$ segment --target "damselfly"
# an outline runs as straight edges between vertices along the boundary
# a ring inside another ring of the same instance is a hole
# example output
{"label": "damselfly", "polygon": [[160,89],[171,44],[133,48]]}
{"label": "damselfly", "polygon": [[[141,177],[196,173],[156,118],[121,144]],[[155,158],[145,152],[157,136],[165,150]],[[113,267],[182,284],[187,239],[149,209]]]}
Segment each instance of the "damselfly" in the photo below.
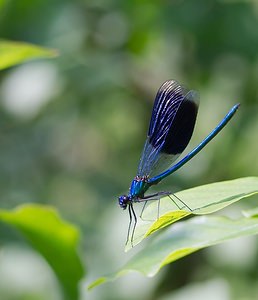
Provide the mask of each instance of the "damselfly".
{"label": "damselfly", "polygon": [[[127,243],[129,239],[132,220],[134,220],[134,224],[132,229],[131,242],[132,243],[134,233],[137,221],[137,217],[132,204],[139,202],[145,202],[150,200],[159,199],[165,195],[171,195],[171,192],[160,192],[149,195],[145,195],[146,191],[153,185],[157,184],[162,180],[180,168],[200,151],[218,134],[234,115],[240,104],[234,105],[224,118],[202,142],[177,163],[173,164],[189,143],[194,129],[197,115],[199,100],[199,96],[197,92],[193,90],[188,90],[173,80],[168,80],[162,84],[156,95],[151,118],[146,142],[141,157],[136,177],[133,179],[128,195],[123,195],[119,197],[119,206],[125,210],[128,206],[130,220],[127,237]],[[179,199],[184,205],[190,209],[183,201]]]}

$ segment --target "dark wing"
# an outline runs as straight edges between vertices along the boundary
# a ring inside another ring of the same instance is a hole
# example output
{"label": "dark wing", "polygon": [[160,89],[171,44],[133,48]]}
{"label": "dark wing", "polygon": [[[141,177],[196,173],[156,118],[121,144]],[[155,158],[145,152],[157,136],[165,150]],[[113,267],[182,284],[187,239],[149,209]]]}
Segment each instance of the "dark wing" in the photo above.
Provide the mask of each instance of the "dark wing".
{"label": "dark wing", "polygon": [[147,139],[143,151],[138,169],[137,175],[142,176],[148,176],[156,174],[171,166],[172,164],[184,150],[188,144],[192,135],[195,124],[198,108],[198,93],[193,90],[189,91],[173,80],[167,80],[160,88],[156,96],[152,113]]}

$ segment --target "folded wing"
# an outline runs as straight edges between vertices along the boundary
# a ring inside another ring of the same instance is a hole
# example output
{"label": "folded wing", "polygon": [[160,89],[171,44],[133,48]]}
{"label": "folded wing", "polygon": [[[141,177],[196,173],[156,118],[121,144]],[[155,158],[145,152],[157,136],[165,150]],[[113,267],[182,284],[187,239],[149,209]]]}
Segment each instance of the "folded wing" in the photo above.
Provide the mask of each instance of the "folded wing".
{"label": "folded wing", "polygon": [[192,90],[187,90],[174,80],[168,80],[161,86],[157,93],[154,104],[147,137],[140,161],[137,175],[142,176],[153,176],[158,174],[171,166],[174,162],[184,150],[190,141],[194,129],[198,108],[199,97],[198,93]]}

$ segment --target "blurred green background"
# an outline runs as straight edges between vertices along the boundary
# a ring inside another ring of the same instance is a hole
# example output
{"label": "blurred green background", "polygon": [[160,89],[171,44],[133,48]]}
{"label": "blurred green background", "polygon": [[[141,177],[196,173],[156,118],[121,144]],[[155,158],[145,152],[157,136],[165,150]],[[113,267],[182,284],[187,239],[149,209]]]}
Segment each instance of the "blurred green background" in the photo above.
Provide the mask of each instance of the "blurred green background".
{"label": "blurred green background", "polygon": [[[245,238],[198,252],[167,267],[155,277],[150,279],[134,273],[126,276],[113,283],[101,286],[89,293],[86,289],[86,283],[122,265],[132,254],[123,252],[128,223],[128,215],[118,207],[117,196],[126,192],[135,173],[144,142],[155,94],[161,83],[170,78],[200,92],[201,102],[195,131],[188,150],[198,144],[223,117],[233,104],[240,102],[242,107],[232,121],[210,145],[188,164],[158,186],[157,190],[180,190],[202,184],[252,175],[257,175],[258,163],[257,155],[258,109],[258,5],[256,1],[208,1],[135,1],[101,0],[91,1],[1,0],[0,5],[0,38],[23,41],[58,49],[61,56],[52,60],[36,60],[2,71],[0,76],[0,168],[1,208],[13,208],[23,203],[31,202],[53,205],[59,210],[62,216],[80,228],[82,235],[80,253],[87,268],[87,278],[81,284],[81,299],[160,299],[234,299],[241,300],[258,299],[258,246],[256,237]],[[21,237],[8,227],[0,226],[0,300],[16,300],[62,299],[56,279],[45,261],[25,243]],[[240,210],[251,206],[258,198],[253,198],[226,209],[229,216],[240,216]]]}

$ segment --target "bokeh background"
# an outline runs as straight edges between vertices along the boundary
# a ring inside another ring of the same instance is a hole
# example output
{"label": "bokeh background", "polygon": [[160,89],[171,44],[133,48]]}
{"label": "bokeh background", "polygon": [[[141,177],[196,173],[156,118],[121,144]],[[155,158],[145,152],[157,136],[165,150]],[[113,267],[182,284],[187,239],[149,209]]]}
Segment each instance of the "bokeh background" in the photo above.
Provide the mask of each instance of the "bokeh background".
{"label": "bokeh background", "polygon": [[[188,150],[200,142],[221,119],[234,103],[241,102],[241,108],[232,121],[214,141],[194,159],[155,189],[176,191],[202,184],[252,175],[257,175],[258,165],[257,153],[258,111],[258,5],[256,1],[213,0],[161,1],[75,0],[47,0],[1,0],[0,5],[0,38],[23,41],[58,49],[61,56],[52,60],[35,60],[1,72],[0,77],[0,170],[1,208],[13,208],[23,203],[41,203],[55,206],[64,218],[77,225],[81,231],[81,242],[80,253],[87,268],[87,277],[81,284],[81,299],[177,299],[234,299],[241,300],[258,299],[258,246],[256,237],[245,238],[198,252],[167,267],[154,278],[146,278],[134,272],[112,283],[101,286],[88,294],[86,284],[100,275],[107,273],[121,266],[132,254],[123,252],[128,223],[128,215],[118,207],[117,196],[126,192],[135,173],[145,139],[154,98],[157,90],[163,81],[172,78],[191,88],[200,91],[201,102],[195,131]],[[0,298],[4,300],[18,300],[61,299],[59,287],[51,270],[44,260],[27,245],[22,238],[9,228],[1,226],[0,259]],[[233,206],[222,213],[232,216],[241,216],[240,210],[256,204],[258,198],[254,197]]]}

